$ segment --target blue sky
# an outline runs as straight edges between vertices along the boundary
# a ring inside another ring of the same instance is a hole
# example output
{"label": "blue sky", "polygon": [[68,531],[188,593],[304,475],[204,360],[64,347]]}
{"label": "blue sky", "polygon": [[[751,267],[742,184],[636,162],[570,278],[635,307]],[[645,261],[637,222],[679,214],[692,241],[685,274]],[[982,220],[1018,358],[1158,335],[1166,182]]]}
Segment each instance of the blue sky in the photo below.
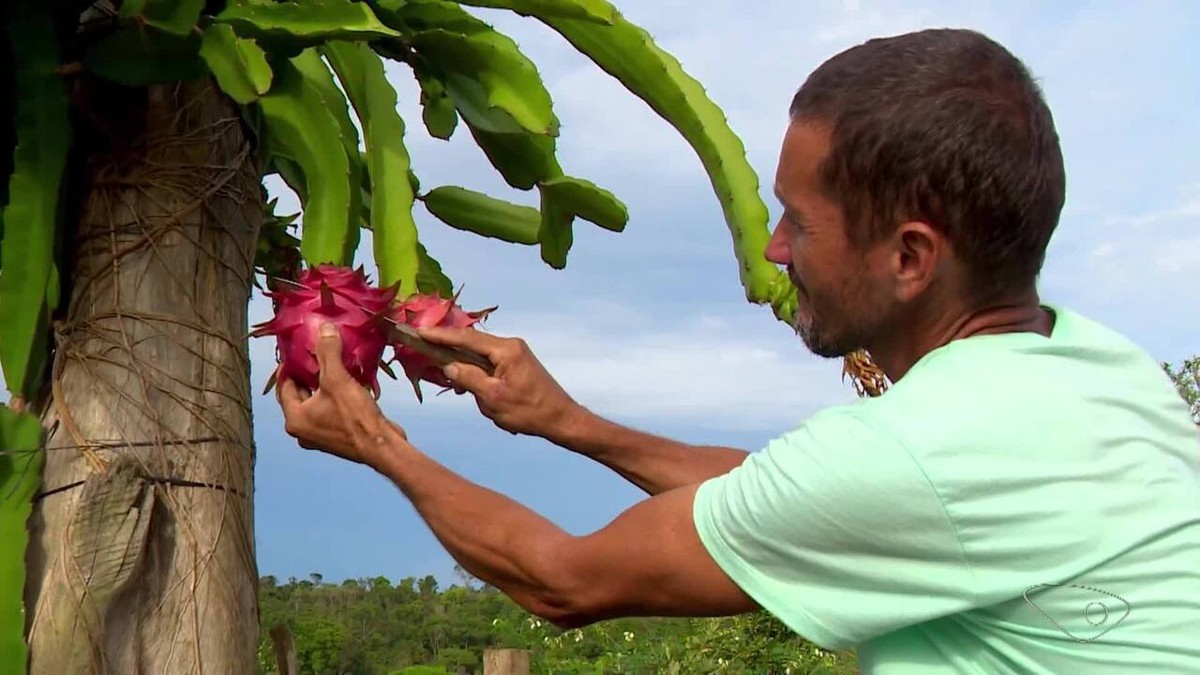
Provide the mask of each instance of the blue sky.
{"label": "blue sky", "polygon": [[[1123,331],[1161,359],[1177,360],[1200,350],[1194,299],[1185,295],[1200,259],[1200,124],[1200,64],[1190,43],[1200,10],[1187,3],[1053,3],[1025,2],[961,3],[642,0],[620,4],[627,17],[645,27],[705,85],[745,142],[774,218],[770,188],[790,95],[823,59],[866,38],[931,26],[966,26],[987,32],[1024,58],[1044,86],[1063,138],[1069,173],[1069,203],[1044,274],[1043,294]],[[645,106],[540,24],[500,12],[480,12],[512,36],[540,66],[563,124],[559,151],[565,169],[614,190],[631,208],[629,228],[618,236],[580,223],[568,267],[559,273],[540,263],[536,249],[510,246],[453,231],[421,213],[422,236],[458,285],[469,308],[500,304],[487,329],[499,334],[524,336],[577,400],[626,424],[690,440],[754,449],[818,408],[847,400],[854,394],[840,379],[840,363],[815,359],[768,311],[743,301],[725,225],[699,162],[681,138]],[[400,493],[370,471],[298,449],[283,433],[273,398],[255,400],[258,448],[257,538],[261,571],[283,577],[321,571],[327,579],[380,574],[393,577],[431,573],[449,581],[453,563]],[[576,533],[597,529],[642,495],[599,466],[539,440],[509,436],[480,416],[469,399],[445,395],[417,404],[405,382],[387,384],[382,405],[419,447],[469,478],[510,496]],[[456,183],[529,204],[529,195],[509,191],[464,134],[448,143],[429,139],[420,124],[410,76],[397,68],[394,78],[409,125],[408,140],[424,187]],[[271,365],[269,342],[255,343],[255,382],[263,381]]]}
{"label": "blue sky", "polygon": [[[796,2],[792,0],[640,0],[618,4],[629,19],[645,27],[704,84],[745,142],[773,217],[779,212],[769,191],[790,98],[807,74],[824,59],[867,38],[933,26],[971,26],[999,40],[1024,59],[1040,80],[1056,116],[1068,166],[1068,203],[1041,282],[1043,298],[1074,308],[1132,337],[1160,360],[1177,361],[1200,350],[1193,289],[1200,256],[1200,137],[1200,64],[1192,44],[1200,6],[1186,2],[971,2]],[[721,212],[697,158],[674,130],[547,28],[505,12],[478,12],[514,37],[541,68],[563,125],[559,156],[565,169],[614,191],[632,211],[627,231],[616,235],[579,222],[568,268],[557,272],[541,263],[536,248],[515,247],[451,230],[417,209],[422,238],[463,292],[467,307],[501,306],[486,325],[493,333],[523,336],[571,393],[591,409],[629,425],[691,441],[721,443],[754,450],[816,410],[854,397],[840,378],[840,362],[816,359],[767,309],[745,303]],[[257,448],[256,532],[260,573],[302,577],[317,571],[333,582],[347,577],[436,575],[449,583],[453,562],[399,492],[371,471],[301,449],[285,434],[273,395],[254,398]],[[605,469],[539,440],[509,436],[478,414],[469,398],[444,395],[418,404],[406,382],[385,380],[382,406],[419,447],[466,477],[509,495],[575,533],[599,528],[642,495]],[[410,75],[398,67],[392,73],[409,126],[407,138],[423,188],[455,183],[532,205],[531,195],[507,189],[464,132],[448,143],[425,136]],[[273,365],[273,342],[253,340],[253,383],[259,392]],[[270,304],[257,297],[251,307],[252,322],[267,318]],[[371,266],[368,246],[359,259]]]}

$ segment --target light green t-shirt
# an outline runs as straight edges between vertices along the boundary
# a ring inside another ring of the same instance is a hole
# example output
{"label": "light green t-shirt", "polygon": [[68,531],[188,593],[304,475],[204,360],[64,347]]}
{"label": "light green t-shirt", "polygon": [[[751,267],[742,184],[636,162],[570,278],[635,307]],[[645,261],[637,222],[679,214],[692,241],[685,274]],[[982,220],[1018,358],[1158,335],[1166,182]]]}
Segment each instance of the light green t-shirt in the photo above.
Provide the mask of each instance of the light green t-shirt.
{"label": "light green t-shirt", "polygon": [[766,609],[804,637],[829,649],[857,647],[863,673],[882,675],[961,673],[1145,674],[1200,673],[1200,433],[1162,367],[1129,340],[1067,309],[1050,305],[1057,318],[1050,338],[1030,333],[970,337],[930,352],[885,395],[822,411],[748,458],[743,467],[702,484],[694,505],[694,519],[705,548],[732,579]]}

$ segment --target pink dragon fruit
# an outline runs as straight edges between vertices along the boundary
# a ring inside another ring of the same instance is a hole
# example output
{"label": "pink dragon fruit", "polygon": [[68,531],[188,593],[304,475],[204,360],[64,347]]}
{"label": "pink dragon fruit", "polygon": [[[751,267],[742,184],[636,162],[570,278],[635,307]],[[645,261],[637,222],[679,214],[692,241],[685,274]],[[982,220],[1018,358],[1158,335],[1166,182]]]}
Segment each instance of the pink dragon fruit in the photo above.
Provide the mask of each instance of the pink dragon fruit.
{"label": "pink dragon fruit", "polygon": [[[275,290],[264,294],[273,300],[275,315],[271,320],[255,326],[251,336],[258,337],[272,335],[276,336],[279,367],[267,383],[267,391],[281,378],[289,378],[311,390],[318,389],[319,366],[314,353],[321,323],[332,322],[337,326],[343,342],[343,363],[353,378],[379,396],[378,371],[382,368],[389,376],[396,377],[382,360],[385,349],[389,344],[387,318],[416,327],[439,326],[471,327],[496,308],[468,313],[456,305],[457,297],[448,299],[433,295],[416,294],[396,305],[398,286],[379,288],[370,284],[362,267],[355,269],[330,265],[320,265],[300,272],[296,281],[276,280]],[[423,379],[444,387],[451,386],[438,365],[426,356],[400,344],[394,344],[394,360],[401,364],[414,387],[418,400],[422,398],[418,382]]]}
{"label": "pink dragon fruit", "polygon": [[[414,295],[399,303],[393,311],[392,318],[398,322],[408,324],[416,328],[437,327],[473,327],[488,316],[496,307],[468,312],[457,305],[457,294],[452,300],[433,295]],[[452,386],[438,363],[418,351],[397,343],[394,347],[394,360],[400,363],[413,386],[418,400],[422,399],[419,381],[424,380],[447,389]]]}
{"label": "pink dragon fruit", "polygon": [[328,265],[320,265],[300,272],[296,281],[279,284],[276,291],[265,293],[275,302],[275,315],[271,320],[256,326],[252,336],[275,335],[279,368],[266,387],[269,391],[276,378],[291,379],[311,390],[317,390],[319,367],[315,354],[320,324],[331,321],[338,327],[343,343],[343,361],[351,376],[378,395],[378,366],[387,345],[384,317],[394,301],[398,287],[378,288],[369,284],[362,268],[356,270]]}

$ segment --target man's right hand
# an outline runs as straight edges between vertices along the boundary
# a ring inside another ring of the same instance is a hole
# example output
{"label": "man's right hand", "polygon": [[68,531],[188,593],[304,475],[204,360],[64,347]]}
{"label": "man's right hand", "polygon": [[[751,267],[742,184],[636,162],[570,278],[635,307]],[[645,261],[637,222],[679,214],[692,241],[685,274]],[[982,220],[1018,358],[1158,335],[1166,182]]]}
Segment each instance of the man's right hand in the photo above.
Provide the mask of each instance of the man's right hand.
{"label": "man's right hand", "polygon": [[490,376],[478,367],[464,363],[452,363],[444,370],[457,392],[469,391],[475,398],[480,411],[502,429],[511,432],[543,437],[553,441],[567,433],[570,424],[584,412],[550,374],[532,352],[525,341],[519,338],[502,338],[469,328],[421,328],[419,334],[431,342],[464,348],[487,357],[495,367],[495,376]]}

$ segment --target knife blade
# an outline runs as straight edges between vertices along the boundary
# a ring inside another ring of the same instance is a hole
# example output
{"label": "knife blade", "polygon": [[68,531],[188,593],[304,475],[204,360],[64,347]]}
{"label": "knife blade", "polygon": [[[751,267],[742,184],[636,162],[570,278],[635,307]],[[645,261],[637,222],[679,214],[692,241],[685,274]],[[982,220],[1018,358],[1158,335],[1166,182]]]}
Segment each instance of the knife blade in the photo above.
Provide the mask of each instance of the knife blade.
{"label": "knife blade", "polygon": [[390,338],[432,359],[442,366],[455,362],[461,362],[476,366],[484,370],[490,377],[495,375],[495,367],[488,358],[475,352],[460,348],[432,343],[421,337],[413,327],[385,317],[384,319],[389,326]]}

